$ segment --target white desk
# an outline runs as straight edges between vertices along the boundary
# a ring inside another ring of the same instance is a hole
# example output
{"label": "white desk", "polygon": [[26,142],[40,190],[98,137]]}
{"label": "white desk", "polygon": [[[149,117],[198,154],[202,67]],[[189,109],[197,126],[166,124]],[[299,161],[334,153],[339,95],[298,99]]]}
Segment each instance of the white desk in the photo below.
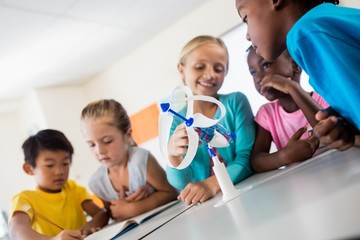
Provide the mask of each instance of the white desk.
{"label": "white desk", "polygon": [[[300,164],[283,169],[255,175],[236,185],[236,189],[244,189],[252,185],[252,188],[221,207],[213,207],[222,197],[221,193],[214,198],[200,205],[194,206],[163,226],[150,233],[143,239],[169,239],[173,240],[180,239],[222,239],[342,239],[356,236],[360,237],[360,148],[353,148],[344,152],[330,151]],[[119,239],[137,239],[154,229],[164,220],[160,216],[120,236]],[[176,208],[171,210],[177,212]]]}

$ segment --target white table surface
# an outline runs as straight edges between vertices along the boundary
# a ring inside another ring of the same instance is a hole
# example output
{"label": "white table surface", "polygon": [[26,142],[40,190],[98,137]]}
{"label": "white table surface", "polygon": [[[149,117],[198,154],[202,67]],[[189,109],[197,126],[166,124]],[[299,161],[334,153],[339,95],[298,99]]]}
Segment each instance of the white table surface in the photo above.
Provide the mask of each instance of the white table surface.
{"label": "white table surface", "polygon": [[182,211],[186,207],[182,203],[170,209],[162,215],[158,216],[122,235],[117,239],[154,239],[158,240],[221,239],[315,239],[340,239],[356,237],[360,237],[360,148],[353,148],[344,152],[339,152],[332,150],[299,164],[282,169],[254,175],[236,185],[237,189],[245,191],[240,195],[222,206],[214,207],[221,200],[222,194],[220,193],[212,199],[202,204],[194,206],[154,231],[153,230],[167,220],[170,216]]}

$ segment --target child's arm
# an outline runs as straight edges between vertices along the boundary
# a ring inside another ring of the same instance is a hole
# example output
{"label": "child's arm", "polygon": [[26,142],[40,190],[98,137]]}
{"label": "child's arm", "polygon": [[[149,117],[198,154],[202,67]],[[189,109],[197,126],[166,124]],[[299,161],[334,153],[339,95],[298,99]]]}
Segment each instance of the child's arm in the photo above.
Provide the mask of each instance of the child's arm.
{"label": "child's arm", "polygon": [[110,216],[110,215],[107,211],[102,209],[95,204],[92,200],[86,200],[82,203],[82,207],[86,213],[92,217],[92,219],[83,226],[80,230],[81,230],[83,236],[86,236],[92,233],[97,231],[107,224],[109,220]]}
{"label": "child's arm", "polygon": [[315,114],[322,109],[317,102],[315,102],[313,98],[300,86],[300,84],[290,79],[280,75],[272,75],[264,77],[264,78],[261,84],[261,88],[268,87],[272,87],[291,96],[296,104],[301,109],[311,126],[313,127],[319,122],[315,118]]}
{"label": "child's arm", "polygon": [[309,137],[308,139],[300,140],[301,135],[306,131],[306,128],[302,128],[297,131],[290,139],[287,145],[278,151],[273,153],[269,153],[272,139],[270,133],[259,125],[258,124],[257,130],[257,134],[255,142],[253,149],[251,160],[251,166],[255,172],[262,172],[277,169],[282,166],[284,166],[296,162],[304,161],[312,156],[316,150],[319,143],[316,137]]}
{"label": "child's arm", "polygon": [[49,237],[41,234],[32,229],[30,223],[30,218],[26,213],[22,212],[15,212],[13,216],[9,225],[9,227],[11,239],[16,240],[35,240],[33,239],[42,240],[51,240],[74,239],[78,239],[82,240],[83,238],[80,231],[78,230],[64,230],[62,231],[57,235],[53,237]]}
{"label": "child's arm", "polygon": [[302,111],[304,114],[306,118],[312,127],[314,127],[318,122],[315,117],[315,114],[323,108],[312,98],[310,94],[309,94],[297,83],[293,81],[291,81],[292,83],[290,88],[289,93],[290,94],[297,105]]}
{"label": "child's arm", "polygon": [[176,199],[177,193],[175,189],[168,183],[165,172],[154,157],[149,153],[147,168],[147,181],[156,191],[149,196],[138,201],[132,201],[120,200],[112,201],[112,205],[110,207],[112,215],[115,219],[119,221],[133,217],[155,208]]}
{"label": "child's arm", "polygon": [[269,132],[262,127],[256,123],[257,127],[256,136],[251,156],[251,165],[252,169],[256,172],[261,172],[276,169],[282,166],[282,162],[274,160],[269,159],[271,154],[269,154],[271,146],[272,138],[270,132]]}

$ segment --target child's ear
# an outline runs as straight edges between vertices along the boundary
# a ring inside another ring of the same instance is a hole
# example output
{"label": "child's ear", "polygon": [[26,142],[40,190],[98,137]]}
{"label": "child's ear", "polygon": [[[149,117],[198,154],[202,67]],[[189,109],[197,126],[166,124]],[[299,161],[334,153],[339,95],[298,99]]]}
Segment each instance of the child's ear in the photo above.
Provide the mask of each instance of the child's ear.
{"label": "child's ear", "polygon": [[34,175],[33,168],[30,164],[26,163],[23,164],[23,169],[26,174],[30,175]]}
{"label": "child's ear", "polygon": [[285,0],[273,0],[273,6],[275,10],[277,10],[281,9],[283,5]]}
{"label": "child's ear", "polygon": [[130,138],[132,137],[132,128],[129,128],[126,133],[126,136]]}
{"label": "child's ear", "polygon": [[300,79],[300,77],[302,70],[296,63],[296,62],[292,60],[291,63],[292,63],[293,73],[292,79]]}
{"label": "child's ear", "polygon": [[292,62],[292,66],[295,73],[300,74],[302,70],[297,64],[294,60],[290,61]]}
{"label": "child's ear", "polygon": [[133,145],[137,145],[136,144],[132,136],[132,128],[129,128],[125,134],[128,140],[129,144]]}
{"label": "child's ear", "polygon": [[177,67],[178,67],[178,70],[180,74],[181,78],[185,84],[184,80],[185,78],[184,69],[184,65],[181,63],[179,63]]}

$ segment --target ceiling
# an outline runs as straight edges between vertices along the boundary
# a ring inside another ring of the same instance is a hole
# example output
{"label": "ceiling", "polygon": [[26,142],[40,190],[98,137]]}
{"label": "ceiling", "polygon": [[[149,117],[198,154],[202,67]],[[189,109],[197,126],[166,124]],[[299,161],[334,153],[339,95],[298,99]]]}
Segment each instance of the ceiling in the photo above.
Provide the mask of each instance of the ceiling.
{"label": "ceiling", "polygon": [[26,92],[34,88],[58,85],[76,85],[114,63],[173,23],[177,20],[208,0],[0,0],[0,107],[9,106]]}

